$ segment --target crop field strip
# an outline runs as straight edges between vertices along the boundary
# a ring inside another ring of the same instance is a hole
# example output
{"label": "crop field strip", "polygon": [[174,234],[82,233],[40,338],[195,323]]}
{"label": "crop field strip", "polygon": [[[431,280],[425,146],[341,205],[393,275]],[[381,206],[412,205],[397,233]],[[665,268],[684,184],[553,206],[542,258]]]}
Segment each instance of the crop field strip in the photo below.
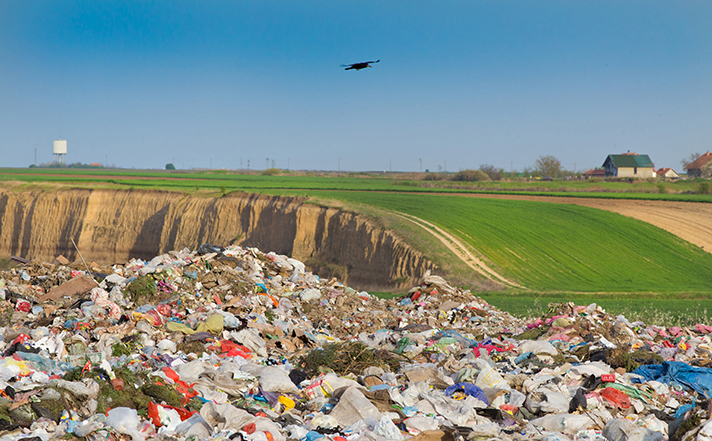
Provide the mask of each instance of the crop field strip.
{"label": "crop field strip", "polygon": [[[645,182],[632,184],[620,182],[608,182],[590,183],[584,181],[534,182],[517,182],[449,183],[445,186],[430,187],[430,181],[416,181],[361,174],[334,177],[298,174],[290,175],[267,176],[259,174],[242,174],[219,171],[177,172],[143,170],[89,169],[0,169],[0,181],[37,182],[50,182],[62,184],[85,184],[100,183],[114,188],[170,190],[187,192],[204,189],[210,189],[220,192],[240,191],[255,192],[303,190],[325,190],[342,191],[347,190],[416,193],[434,193],[521,194],[545,196],[683,201],[692,202],[712,202],[712,194],[671,193],[667,194],[642,192],[655,190],[654,184]],[[674,183],[681,191],[692,192],[695,186],[690,183]]]}

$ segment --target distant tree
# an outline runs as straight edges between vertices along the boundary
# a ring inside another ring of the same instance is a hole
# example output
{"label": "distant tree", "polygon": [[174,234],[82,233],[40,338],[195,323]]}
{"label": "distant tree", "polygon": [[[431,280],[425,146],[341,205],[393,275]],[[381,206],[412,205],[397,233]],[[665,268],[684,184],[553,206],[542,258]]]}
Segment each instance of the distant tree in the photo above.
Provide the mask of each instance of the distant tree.
{"label": "distant tree", "polygon": [[476,170],[469,169],[465,170],[462,170],[454,174],[451,178],[451,180],[456,181],[488,181],[490,180],[489,176],[485,172],[481,170]]}
{"label": "distant tree", "polygon": [[36,167],[35,164],[31,164],[30,163],[29,168],[35,168]]}
{"label": "distant tree", "polygon": [[165,169],[168,170],[174,170],[176,169],[174,165],[172,163],[168,163],[165,165]]}
{"label": "distant tree", "polygon": [[503,169],[496,169],[493,165],[485,164],[481,164],[479,170],[487,174],[490,180],[494,181],[498,181],[502,180],[503,174]]}
{"label": "distant tree", "polygon": [[682,159],[681,162],[683,169],[700,157],[703,154],[697,153],[692,153],[687,157]]}
{"label": "distant tree", "polygon": [[562,169],[561,162],[557,158],[552,155],[548,155],[544,156],[540,156],[535,162],[534,167],[542,176],[547,177],[558,177],[561,173]]}

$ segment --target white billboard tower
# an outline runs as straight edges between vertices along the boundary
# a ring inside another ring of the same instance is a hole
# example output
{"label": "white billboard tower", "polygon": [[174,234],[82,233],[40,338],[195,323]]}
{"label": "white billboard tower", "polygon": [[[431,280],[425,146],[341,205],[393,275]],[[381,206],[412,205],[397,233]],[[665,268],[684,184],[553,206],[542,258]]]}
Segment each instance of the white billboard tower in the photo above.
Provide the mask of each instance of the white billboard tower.
{"label": "white billboard tower", "polygon": [[67,141],[59,139],[53,142],[53,152],[56,158],[56,162],[62,164],[63,155],[67,155]]}

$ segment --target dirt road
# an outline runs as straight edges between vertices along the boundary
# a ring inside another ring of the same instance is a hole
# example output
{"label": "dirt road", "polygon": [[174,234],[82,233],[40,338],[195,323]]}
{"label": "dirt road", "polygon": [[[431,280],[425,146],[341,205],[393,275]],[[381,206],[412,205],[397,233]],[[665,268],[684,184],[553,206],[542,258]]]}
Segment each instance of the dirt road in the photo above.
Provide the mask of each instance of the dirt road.
{"label": "dirt road", "polygon": [[510,287],[523,288],[523,286],[507,279],[490,268],[485,262],[478,258],[470,251],[471,249],[458,239],[444,230],[431,223],[417,217],[408,214],[391,212],[395,215],[412,222],[419,226],[432,235],[437,239],[467,265],[474,270],[486,278]]}

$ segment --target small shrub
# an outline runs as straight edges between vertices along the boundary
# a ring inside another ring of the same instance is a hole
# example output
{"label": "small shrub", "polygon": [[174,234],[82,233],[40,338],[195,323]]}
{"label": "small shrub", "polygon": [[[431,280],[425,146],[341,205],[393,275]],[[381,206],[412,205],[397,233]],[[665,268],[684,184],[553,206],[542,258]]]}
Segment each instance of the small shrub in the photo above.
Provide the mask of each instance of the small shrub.
{"label": "small shrub", "polygon": [[667,192],[667,188],[664,182],[658,182],[656,185],[657,192],[661,194],[666,194]]}
{"label": "small shrub", "polygon": [[490,180],[489,176],[485,172],[481,170],[477,170],[467,169],[458,172],[452,176],[451,180],[456,181],[488,181]]}
{"label": "small shrub", "polygon": [[698,185],[698,194],[708,194],[710,191],[710,183],[708,182],[700,182]]}
{"label": "small shrub", "polygon": [[271,176],[277,175],[281,173],[281,170],[277,168],[268,168],[270,169],[265,169],[262,173],[262,175]]}
{"label": "small shrub", "polygon": [[427,181],[438,181],[443,180],[447,177],[444,174],[440,173],[427,173],[423,179]]}

